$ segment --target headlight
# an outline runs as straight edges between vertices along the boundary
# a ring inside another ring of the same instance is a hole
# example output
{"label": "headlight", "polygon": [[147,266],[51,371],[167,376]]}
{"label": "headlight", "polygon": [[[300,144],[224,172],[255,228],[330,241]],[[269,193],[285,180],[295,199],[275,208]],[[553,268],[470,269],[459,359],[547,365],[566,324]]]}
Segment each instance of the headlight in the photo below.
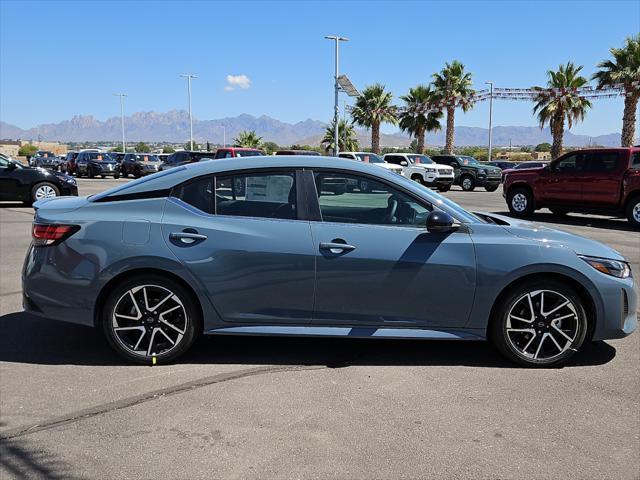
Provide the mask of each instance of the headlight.
{"label": "headlight", "polygon": [[627,278],[631,276],[631,271],[629,266],[626,262],[610,259],[609,259],[579,255],[580,258],[597,270],[605,274],[620,278]]}
{"label": "headlight", "polygon": [[485,175],[487,174],[487,171],[484,169],[480,169],[479,172],[480,174]]}
{"label": "headlight", "polygon": [[73,185],[77,185],[77,182],[75,178],[71,177],[66,177],[62,179],[68,183]]}
{"label": "headlight", "polygon": [[436,173],[434,172],[438,171],[434,168],[430,168],[426,167],[424,168],[426,172]]}

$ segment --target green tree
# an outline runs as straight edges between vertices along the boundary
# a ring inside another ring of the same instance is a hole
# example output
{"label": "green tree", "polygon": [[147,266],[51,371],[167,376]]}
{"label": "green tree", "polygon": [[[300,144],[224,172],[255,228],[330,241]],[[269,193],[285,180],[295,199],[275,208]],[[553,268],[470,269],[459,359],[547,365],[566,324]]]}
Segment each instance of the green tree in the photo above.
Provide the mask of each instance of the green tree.
{"label": "green tree", "polygon": [[476,92],[471,88],[472,82],[472,76],[470,72],[465,72],[465,66],[460,62],[455,60],[450,63],[445,63],[445,67],[438,73],[432,75],[436,99],[444,104],[447,114],[446,137],[445,152],[450,154],[453,153],[454,144],[455,112],[456,106],[461,106],[464,112],[468,111],[472,106],[472,102],[468,101],[469,96]]}
{"label": "green tree", "polygon": [[121,144],[110,149],[110,152],[122,152],[123,148]]}
{"label": "green tree", "polygon": [[151,151],[151,150],[150,146],[143,142],[138,142],[135,146],[135,150],[136,152],[147,153]]}
{"label": "green tree", "polygon": [[267,155],[271,155],[280,149],[280,148],[275,142],[267,141],[262,144],[262,148],[265,152]]}
{"label": "green tree", "polygon": [[[575,66],[571,61],[564,65],[560,65],[557,71],[548,71],[547,89],[540,87],[533,87],[538,93],[535,98],[536,103],[532,112],[537,115],[541,128],[549,124],[553,140],[551,151],[552,158],[556,158],[560,155],[562,150],[565,122],[566,121],[570,129],[575,122],[584,120],[587,109],[591,107],[591,102],[577,94],[573,89],[582,87],[589,83],[587,79],[579,74],[583,67]],[[550,93],[548,89],[563,89],[564,93],[557,95]]]}
{"label": "green tree", "polygon": [[[184,150],[191,151],[192,149],[191,142],[186,142],[184,145]],[[199,151],[200,147],[194,140],[193,143],[193,151]]]}
{"label": "green tree", "polygon": [[426,113],[435,99],[434,95],[429,86],[419,85],[410,89],[408,94],[400,97],[405,103],[405,108],[399,116],[399,126],[401,130],[407,132],[416,139],[415,152],[422,154],[424,151],[425,137],[426,132],[436,131],[441,129],[440,120],[444,114],[440,111]]}
{"label": "green tree", "polygon": [[552,145],[546,141],[535,146],[534,151],[537,152],[551,152]]}
{"label": "green tree", "polygon": [[610,50],[613,60],[605,60],[596,65],[600,70],[593,75],[599,86],[603,87],[615,84],[622,84],[625,92],[621,145],[625,147],[631,147],[634,143],[635,134],[636,114],[640,97],[640,51],[640,33],[634,37],[627,37],[624,48],[611,48]]}
{"label": "green tree", "polygon": [[371,129],[371,148],[375,154],[380,154],[380,125],[383,123],[390,123],[395,125],[397,122],[397,114],[396,109],[391,103],[393,95],[389,92],[385,91],[385,86],[377,83],[365,88],[360,96],[356,98],[355,105],[351,113],[355,124],[361,126]]}
{"label": "green tree", "polygon": [[25,144],[20,147],[18,151],[18,156],[23,156],[30,157],[34,155],[37,152],[38,148],[37,146],[30,144]]}
{"label": "green tree", "polygon": [[[359,144],[353,122],[349,121],[339,120],[338,126],[339,130],[338,147],[339,151],[359,151]],[[326,153],[333,152],[335,151],[335,139],[334,135],[335,127],[335,121],[333,120],[326,128],[325,133],[320,143]]]}
{"label": "green tree", "polygon": [[167,154],[175,153],[175,149],[171,146],[164,146],[162,150],[162,153]]}
{"label": "green tree", "polygon": [[237,137],[233,139],[234,146],[238,147],[253,148],[259,148],[262,143],[262,137],[258,136],[255,131],[245,131],[240,132]]}

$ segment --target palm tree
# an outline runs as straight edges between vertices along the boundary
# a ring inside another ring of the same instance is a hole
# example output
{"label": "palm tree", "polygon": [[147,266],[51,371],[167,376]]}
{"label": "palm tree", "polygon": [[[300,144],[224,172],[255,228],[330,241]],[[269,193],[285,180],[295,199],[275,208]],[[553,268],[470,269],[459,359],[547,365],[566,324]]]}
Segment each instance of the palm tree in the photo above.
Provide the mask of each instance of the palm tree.
{"label": "palm tree", "polygon": [[[565,120],[567,121],[568,127],[572,129],[573,123],[584,119],[587,109],[591,107],[591,102],[570,89],[583,87],[588,83],[587,79],[579,74],[583,67],[581,66],[576,67],[571,61],[564,65],[560,65],[557,71],[548,71],[547,89],[539,87],[532,87],[539,92],[534,99],[536,103],[532,112],[537,114],[542,129],[548,123],[550,127],[553,140],[551,152],[552,158],[556,158],[561,154],[563,142]],[[554,93],[548,89],[560,89],[560,93]]]}
{"label": "palm tree", "polygon": [[444,114],[440,111],[425,113],[430,106],[435,100],[434,94],[428,86],[419,85],[410,89],[408,94],[399,98],[405,102],[406,106],[405,110],[399,115],[399,126],[401,130],[407,132],[417,140],[416,153],[420,154],[424,153],[425,133],[442,129],[441,128],[440,120]]}
{"label": "palm tree", "polygon": [[476,92],[471,88],[472,82],[472,77],[471,73],[465,71],[465,66],[460,62],[455,60],[450,63],[445,63],[445,67],[438,73],[432,75],[436,98],[446,106],[447,115],[446,140],[445,151],[452,154],[454,143],[454,131],[455,109],[459,103],[465,113],[472,107],[472,102],[467,101],[469,97]]}
{"label": "palm tree", "polygon": [[[353,122],[343,120],[339,120],[339,138],[338,143],[339,147],[339,151],[359,151],[359,144]],[[324,136],[320,142],[326,152],[335,151],[334,133],[335,131],[335,119],[326,128]]]}
{"label": "palm tree", "polygon": [[597,80],[599,88],[615,84],[622,84],[625,94],[621,146],[630,148],[634,143],[637,106],[640,95],[640,34],[634,37],[627,37],[624,48],[611,48],[610,50],[613,60],[604,60],[596,66],[601,69],[593,75],[593,79]]}
{"label": "palm tree", "polygon": [[385,86],[377,83],[376,84],[366,87],[355,101],[355,105],[351,113],[353,119],[355,124],[371,129],[371,148],[374,153],[380,154],[380,125],[385,122],[393,124],[397,123],[397,115],[395,107],[391,104],[392,98],[392,94],[385,91]]}
{"label": "palm tree", "polygon": [[245,131],[240,132],[237,137],[233,139],[234,146],[238,147],[253,148],[259,148],[262,143],[262,137],[258,136],[255,131]]}

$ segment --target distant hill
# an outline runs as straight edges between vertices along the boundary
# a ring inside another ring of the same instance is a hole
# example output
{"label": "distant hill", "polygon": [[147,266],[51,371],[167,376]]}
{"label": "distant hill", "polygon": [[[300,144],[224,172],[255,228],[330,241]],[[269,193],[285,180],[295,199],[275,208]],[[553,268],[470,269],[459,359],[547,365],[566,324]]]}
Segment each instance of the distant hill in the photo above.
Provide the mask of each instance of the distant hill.
{"label": "distant hill", "polygon": [[[242,130],[254,130],[266,141],[273,141],[280,145],[303,144],[318,145],[325,131],[326,123],[311,119],[291,124],[264,115],[257,117],[247,114],[242,114],[236,117],[208,120],[194,119],[194,136],[197,142],[223,143],[223,126],[225,126],[227,144]],[[44,124],[25,130],[0,120],[0,139],[8,139],[75,141],[118,141],[120,137],[120,117],[114,117],[101,121],[91,116],[80,115],[58,123]],[[173,110],[165,113],[149,112],[139,112],[125,117],[126,141],[169,142],[187,142],[189,137],[189,123],[187,111]],[[498,126],[493,128],[493,143],[496,147],[509,145],[510,141],[514,145],[534,145],[545,142],[551,142],[551,136],[548,129],[526,126]],[[567,132],[565,136],[565,146],[585,146],[591,144],[607,146],[616,146],[620,144],[620,133],[614,133],[591,137]],[[488,130],[484,128],[457,126],[455,141],[457,146],[484,145],[488,144]],[[397,147],[409,146],[410,140],[409,136],[399,133],[381,135],[382,146]],[[427,134],[426,143],[431,146],[440,146],[445,144],[445,129],[439,132]],[[370,133],[361,129],[357,135],[362,146],[370,145]]]}

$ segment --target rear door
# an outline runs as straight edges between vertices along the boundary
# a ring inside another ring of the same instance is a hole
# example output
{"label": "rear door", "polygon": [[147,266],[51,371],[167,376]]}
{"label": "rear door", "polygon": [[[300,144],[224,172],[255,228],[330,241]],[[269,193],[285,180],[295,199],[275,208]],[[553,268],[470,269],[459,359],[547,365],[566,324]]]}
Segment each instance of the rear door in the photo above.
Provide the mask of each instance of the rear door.
{"label": "rear door", "polygon": [[[315,172],[316,195],[322,220],[310,223],[317,257],[317,273],[314,323],[329,324],[345,324],[369,326],[462,327],[467,321],[474,297],[476,266],[474,248],[469,234],[462,230],[452,233],[431,233],[426,230],[426,218],[433,207],[396,188],[392,185],[367,176],[328,170]],[[369,186],[366,190],[358,188],[351,191],[336,192],[332,185],[340,177],[344,183]]]}
{"label": "rear door", "polygon": [[302,220],[304,208],[298,186],[297,173],[292,170],[241,172],[198,178],[176,189],[166,205],[163,220],[163,234],[171,250],[204,286],[213,304],[224,321],[249,324],[269,323],[273,324],[310,322],[312,317],[315,276],[315,254],[308,220]]}
{"label": "rear door", "polygon": [[621,196],[621,190],[623,173],[626,169],[628,165],[628,153],[611,150],[603,150],[601,151],[593,151],[587,154],[586,162],[582,179],[582,201],[585,206],[600,207],[604,208],[615,207],[619,204]]}

